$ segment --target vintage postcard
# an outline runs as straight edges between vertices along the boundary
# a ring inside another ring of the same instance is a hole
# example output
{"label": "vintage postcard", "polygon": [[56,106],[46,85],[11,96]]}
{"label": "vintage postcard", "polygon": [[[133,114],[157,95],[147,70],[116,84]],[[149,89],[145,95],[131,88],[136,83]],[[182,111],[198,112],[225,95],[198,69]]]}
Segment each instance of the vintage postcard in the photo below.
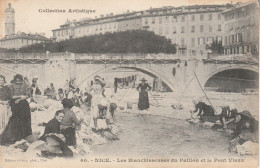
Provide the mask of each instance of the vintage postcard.
{"label": "vintage postcard", "polygon": [[177,168],[186,167],[202,168],[206,167],[257,168],[259,163],[259,1],[249,0],[85,0],[0,0],[0,168],[59,167],[136,167]]}

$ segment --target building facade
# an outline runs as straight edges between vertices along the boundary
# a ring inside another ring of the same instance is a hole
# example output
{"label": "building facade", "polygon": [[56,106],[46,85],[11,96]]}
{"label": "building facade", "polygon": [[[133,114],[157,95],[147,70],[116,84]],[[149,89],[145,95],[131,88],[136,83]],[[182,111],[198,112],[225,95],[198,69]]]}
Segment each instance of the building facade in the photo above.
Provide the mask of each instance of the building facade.
{"label": "building facade", "polygon": [[223,35],[224,39],[223,42],[224,52],[226,55],[235,54],[243,54],[250,53],[254,56],[258,56],[259,52],[259,7],[257,3],[255,2],[248,2],[250,3],[239,4],[235,7],[230,9],[223,12],[224,22],[224,30]]}
{"label": "building facade", "polygon": [[38,34],[30,34],[22,33],[19,33],[15,34],[6,36],[0,40],[0,48],[13,49],[17,49],[31,45],[39,43],[43,43],[43,44],[51,41],[51,40],[47,38],[42,35]]}
{"label": "building facade", "polygon": [[4,36],[1,40],[0,38],[0,48],[11,49],[18,49],[27,46],[37,43],[44,43],[52,41],[44,36],[43,34],[32,34],[20,33],[20,32],[16,34],[15,31],[15,11],[12,7],[10,3],[9,2],[8,7],[5,11],[5,38]]}
{"label": "building facade", "polygon": [[[188,56],[205,56],[209,53],[206,49],[206,45],[210,45],[213,41],[220,42],[224,45],[223,53],[227,54],[242,53],[248,50],[249,51],[258,52],[258,32],[259,26],[258,21],[259,15],[258,4],[254,3],[237,3],[239,4],[211,5],[199,5],[175,7],[168,6],[160,8],[151,8],[147,10],[135,12],[131,12],[127,11],[126,13],[117,15],[110,14],[105,16],[101,15],[100,18],[91,19],[80,21],[73,21],[69,24],[61,25],[59,29],[53,30],[53,36],[56,41],[61,41],[66,39],[99,34],[103,34],[107,32],[117,32],[131,30],[146,30],[151,31],[158,35],[163,36],[171,40],[172,44],[176,44],[179,55]],[[238,39],[242,39],[242,35],[245,43],[242,44]],[[238,47],[238,43],[240,43],[240,48]]]}
{"label": "building facade", "polygon": [[187,6],[176,8],[163,8],[161,13],[155,12],[151,9],[152,12],[142,17],[142,21],[143,27],[147,30],[153,31],[156,35],[164,36],[169,39],[171,39],[172,43],[176,44],[179,50],[179,54],[192,56],[199,55],[203,55],[207,54],[205,45],[208,43],[212,43],[214,40],[221,41],[222,39],[222,20],[221,11],[230,7],[227,5],[196,5],[194,6]]}

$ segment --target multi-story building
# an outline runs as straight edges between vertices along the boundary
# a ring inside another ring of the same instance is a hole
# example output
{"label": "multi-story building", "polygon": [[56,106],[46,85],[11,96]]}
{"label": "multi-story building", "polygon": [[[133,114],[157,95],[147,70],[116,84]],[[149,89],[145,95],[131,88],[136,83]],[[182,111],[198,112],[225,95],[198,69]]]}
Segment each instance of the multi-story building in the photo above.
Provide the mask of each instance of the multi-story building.
{"label": "multi-story building", "polygon": [[223,12],[224,20],[224,30],[223,34],[224,40],[223,39],[224,54],[228,55],[231,54],[241,54],[250,53],[255,56],[258,56],[259,52],[259,7],[257,3],[258,2],[249,2],[247,3],[241,3],[234,7],[230,9]]}
{"label": "multi-story building", "polygon": [[229,8],[231,5],[197,5],[193,6],[185,6],[176,8],[170,7],[166,7],[158,9],[151,9],[146,11],[146,15],[143,16],[142,19],[143,28],[154,32],[158,35],[164,36],[169,39],[178,46],[179,51],[181,55],[204,55],[208,52],[206,52],[206,43],[211,43],[215,40],[221,41],[222,37],[222,31],[221,12],[225,9]]}
{"label": "multi-story building", "polygon": [[[248,4],[238,5],[229,4],[223,5],[199,5],[176,7],[170,7],[170,6],[135,12],[127,12],[123,14],[113,15],[112,13],[107,15],[102,15],[98,18],[90,19],[83,19],[79,21],[68,21],[57,29],[53,30],[53,38],[57,41],[61,41],[67,39],[93,35],[98,34],[103,34],[107,32],[115,32],[138,29],[152,31],[156,34],[170,39],[172,43],[177,45],[178,51],[181,55],[207,55],[206,44],[210,44],[214,41],[224,41],[225,54],[229,54],[248,51],[258,52],[258,30],[259,26],[258,21],[259,15],[256,15],[258,9],[256,3],[246,3]],[[241,39],[243,39],[243,44],[241,43]],[[238,47],[238,43],[240,43],[240,48]]]}
{"label": "multi-story building", "polygon": [[15,34],[15,11],[12,7],[10,3],[9,2],[8,7],[5,11],[5,38],[4,36],[1,40],[0,38],[0,48],[13,49],[18,49],[22,47],[28,46],[37,43],[45,43],[51,41],[47,38],[43,36],[45,35],[41,34],[33,34],[19,33]]}
{"label": "multi-story building", "polygon": [[79,21],[69,21],[67,20],[65,24],[61,25],[59,29],[52,30],[53,32],[53,37],[55,41],[61,41],[66,39],[82,37],[83,36],[88,36],[98,34],[103,34],[107,32],[112,32],[110,33],[129,30],[142,29],[141,18],[141,12],[129,12],[128,10],[128,12],[124,14],[114,15],[111,13],[107,15],[106,16],[102,15],[98,18],[92,19],[86,18],[88,19],[83,19]]}
{"label": "multi-story building", "polygon": [[16,33],[18,34],[14,34],[7,36],[6,36],[0,40],[0,48],[13,49],[18,49],[27,46],[32,45],[38,43],[45,43],[50,42],[50,39],[47,38],[40,34],[32,34],[20,33]]}

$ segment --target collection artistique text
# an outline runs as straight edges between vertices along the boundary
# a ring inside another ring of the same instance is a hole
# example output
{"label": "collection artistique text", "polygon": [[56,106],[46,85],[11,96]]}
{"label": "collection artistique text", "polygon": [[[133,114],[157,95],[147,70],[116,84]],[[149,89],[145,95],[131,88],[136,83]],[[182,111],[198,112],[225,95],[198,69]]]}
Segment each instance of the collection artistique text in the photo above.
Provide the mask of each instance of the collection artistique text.
{"label": "collection artistique text", "polygon": [[39,9],[38,12],[41,13],[95,13],[96,11],[96,10],[80,9],[67,9],[69,10],[61,9]]}

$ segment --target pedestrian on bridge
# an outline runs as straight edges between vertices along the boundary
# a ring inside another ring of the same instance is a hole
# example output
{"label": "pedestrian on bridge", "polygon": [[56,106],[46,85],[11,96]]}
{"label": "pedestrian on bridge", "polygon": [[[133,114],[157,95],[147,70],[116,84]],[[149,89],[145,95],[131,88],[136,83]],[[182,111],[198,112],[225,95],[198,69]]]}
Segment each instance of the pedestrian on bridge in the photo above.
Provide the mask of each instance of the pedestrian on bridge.
{"label": "pedestrian on bridge", "polygon": [[141,81],[143,82],[138,85],[137,89],[139,92],[139,98],[138,107],[140,110],[144,110],[149,108],[149,102],[148,91],[151,90],[152,87],[147,83],[145,82],[148,81],[144,78],[141,79]]}

